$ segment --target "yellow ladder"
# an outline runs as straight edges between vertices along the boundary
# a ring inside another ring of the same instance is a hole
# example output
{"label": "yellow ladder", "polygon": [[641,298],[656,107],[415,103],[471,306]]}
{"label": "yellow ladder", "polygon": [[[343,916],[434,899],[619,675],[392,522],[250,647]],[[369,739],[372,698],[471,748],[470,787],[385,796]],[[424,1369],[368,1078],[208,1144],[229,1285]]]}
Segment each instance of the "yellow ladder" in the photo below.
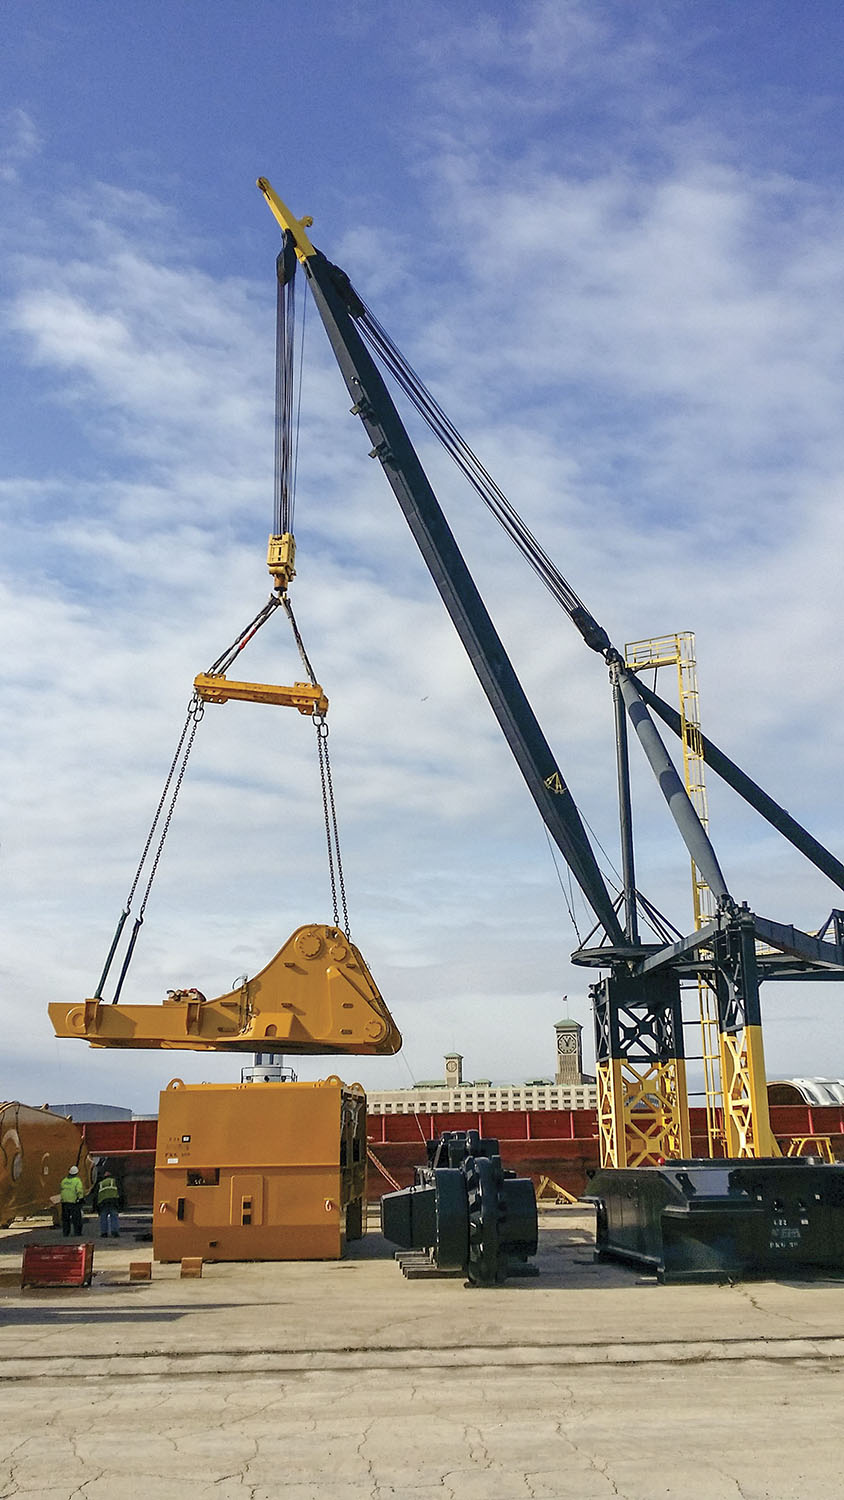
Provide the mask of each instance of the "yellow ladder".
{"label": "yellow ladder", "polygon": [[[625,645],[625,660],[628,667],[637,670],[674,665],[677,671],[685,784],[688,794],[704,828],[708,830],[709,820],[701,733],[700,706],[694,633],[687,631],[632,642]],[[723,1155],[725,1138],[721,1117],[722,1092],[720,1042],[714,989],[705,979],[698,979],[697,984],[706,1106],[708,1146],[710,1156]],[[715,902],[711,891],[693,861],[691,867],[694,923],[698,930],[715,915]]]}

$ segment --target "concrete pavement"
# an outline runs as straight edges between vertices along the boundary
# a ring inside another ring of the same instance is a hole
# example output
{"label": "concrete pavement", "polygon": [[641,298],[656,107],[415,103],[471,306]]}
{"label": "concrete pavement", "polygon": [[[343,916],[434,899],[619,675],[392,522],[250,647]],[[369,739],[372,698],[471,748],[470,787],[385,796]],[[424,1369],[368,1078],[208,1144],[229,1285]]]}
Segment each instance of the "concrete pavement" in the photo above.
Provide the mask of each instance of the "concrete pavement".
{"label": "concrete pavement", "polygon": [[668,1288],[627,1269],[591,1263],[591,1217],[581,1210],[557,1210],[542,1216],[539,1280],[474,1292],[455,1280],[405,1282],[377,1234],[367,1237],[344,1263],[207,1265],[201,1281],[180,1280],[178,1266],[155,1267],[151,1284],[127,1284],[128,1261],[151,1257],[151,1245],[130,1237],[96,1244],[93,1288],[23,1292],[15,1285],[24,1240],[52,1235],[18,1225],[0,1235],[0,1497],[43,1496],[63,1500],[217,1496],[219,1500],[285,1499],[462,1500],[532,1497],[723,1500],[837,1500],[844,1488],[838,1421],[844,1395],[844,1285],[828,1281]]}

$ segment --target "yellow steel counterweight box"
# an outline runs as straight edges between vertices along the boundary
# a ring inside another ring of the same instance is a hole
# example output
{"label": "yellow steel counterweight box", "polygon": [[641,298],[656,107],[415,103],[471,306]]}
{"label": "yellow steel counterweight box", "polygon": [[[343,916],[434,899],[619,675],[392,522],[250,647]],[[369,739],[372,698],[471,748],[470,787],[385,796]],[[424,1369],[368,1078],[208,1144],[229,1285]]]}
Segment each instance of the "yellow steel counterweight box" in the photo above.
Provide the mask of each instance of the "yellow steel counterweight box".
{"label": "yellow steel counterweight box", "polygon": [[346,1242],[363,1234],[366,1178],[366,1096],[359,1085],[345,1086],[337,1076],[315,1083],[274,1082],[186,1085],[175,1079],[160,1096],[154,1189],[153,1248],[155,1260],[170,1262],[197,1255],[206,1261],[324,1259],[341,1258]]}

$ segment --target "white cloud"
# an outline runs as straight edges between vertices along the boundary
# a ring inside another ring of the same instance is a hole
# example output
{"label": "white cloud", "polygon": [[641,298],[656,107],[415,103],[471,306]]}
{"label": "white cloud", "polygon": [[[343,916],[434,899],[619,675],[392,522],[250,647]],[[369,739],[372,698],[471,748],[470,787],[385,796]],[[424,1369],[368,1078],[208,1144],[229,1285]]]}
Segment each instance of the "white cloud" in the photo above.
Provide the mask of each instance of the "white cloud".
{"label": "white cloud", "polygon": [[22,169],[40,153],[44,144],[40,133],[30,114],[22,108],[14,108],[6,111],[0,123],[0,182],[15,183],[19,181]]}
{"label": "white cloud", "polygon": [[[435,152],[416,179],[431,208],[431,241],[411,248],[398,225],[350,222],[328,255],[341,261],[387,327],[411,330],[405,350],[616,642],[687,628],[697,630],[704,728],[831,847],[844,847],[838,783],[844,725],[836,652],[842,629],[840,525],[842,332],[834,315],[842,290],[840,193],[738,167],[689,126],[672,160],[595,157],[577,164],[522,121],[495,135],[502,89],[553,117],[558,72],[587,91],[610,66],[607,30],[591,7],[541,5],[501,77],[477,75],[453,25],[437,58],[443,93]],[[220,277],[175,209],[150,197],[78,182],[54,220],[38,191],[12,215],[14,291],[5,322],[8,349],[56,419],[28,449],[28,467],[3,479],[4,636],[10,640],[3,778],[11,793],[1,866],[11,911],[5,1037],[16,1068],[50,1078],[53,1096],[119,1094],[151,1107],[161,1059],[54,1051],[43,1007],[50,998],[75,998],[94,984],[172,753],[193,677],[243,626],[269,591],[262,556],[271,518],[273,233],[268,222],[265,284],[241,278],[234,248]],[[573,935],[538,818],[356,421],[311,308],[300,442],[298,619],[331,701],[332,746],[354,931],[405,1034],[411,1070],[431,1076],[443,1051],[458,1044],[475,1074],[534,1076],[551,1068],[552,1027],[565,989],[586,1024],[585,977],[567,968]],[[176,980],[218,992],[261,965],[300,921],[330,917],[311,726],[297,716],[233,704],[206,713],[133,970],[133,996],[156,999]],[[615,858],[614,764],[605,673],[422,434],[419,442],[473,571],[586,817]],[[826,915],[833,889],[711,785],[713,833],[734,892],[768,914],[808,925]],[[637,768],[640,885],[680,924],[689,921],[687,860],[654,787]],[[815,1071],[841,1040],[827,1041],[831,988],[800,994],[808,1015],[798,1043],[772,1030],[771,1070]],[[284,682],[301,674],[293,644],[275,619],[242,658],[243,676]],[[626,56],[631,99],[657,44],[634,37]],[[372,1087],[407,1081],[404,1061],[355,1065]],[[233,1060],[178,1059],[185,1077],[231,1077]],[[485,68],[501,62],[503,31],[492,23],[475,38]],[[446,53],[475,81],[458,110]],[[479,127],[460,132],[473,103]]]}

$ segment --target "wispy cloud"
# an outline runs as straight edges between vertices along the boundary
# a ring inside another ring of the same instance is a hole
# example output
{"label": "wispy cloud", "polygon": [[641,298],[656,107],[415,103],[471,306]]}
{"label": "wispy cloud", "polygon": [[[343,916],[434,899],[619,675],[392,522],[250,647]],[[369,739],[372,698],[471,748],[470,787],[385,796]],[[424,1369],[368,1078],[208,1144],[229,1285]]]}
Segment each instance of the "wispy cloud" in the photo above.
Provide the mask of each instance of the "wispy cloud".
{"label": "wispy cloud", "polygon": [[38,156],[43,147],[44,142],[35,122],[29,113],[21,108],[13,108],[5,112],[0,122],[0,181],[11,184],[19,181],[24,168]]}
{"label": "wispy cloud", "polygon": [[[341,261],[533,527],[616,642],[686,628],[697,630],[704,727],[832,847],[844,847],[844,818],[836,796],[844,722],[834,651],[842,630],[840,496],[844,449],[839,420],[844,338],[833,314],[842,293],[841,192],[735,159],[712,130],[650,86],[663,61],[660,25],[619,38],[595,7],[533,5],[521,33],[504,18],[468,33],[458,19],[413,55],[437,89],[436,130],[419,104],[415,182],[432,227],[425,246],[411,245],[399,224],[349,222],[325,252]],[[2,324],[5,348],[35,402],[25,460],[2,477],[2,629],[16,644],[6,664],[8,707],[1,773],[12,795],[2,854],[11,921],[7,982],[6,1042],[21,1068],[57,1067],[43,1006],[91,990],[152,814],[195,674],[236,634],[269,591],[261,559],[271,516],[274,234],[268,222],[265,283],[241,277],[235,246],[204,247],[172,203],[78,176],[56,207],[37,191],[22,195],[11,175],[6,236],[13,286]],[[566,967],[573,934],[535,811],[356,422],[311,308],[300,438],[296,611],[330,700],[335,773],[355,932],[407,1037],[410,1067],[429,1076],[453,1044],[485,1075],[546,1072],[562,991],[588,1023],[583,977]],[[134,997],[156,999],[175,981],[220,992],[244,969],[254,972],[299,922],[330,917],[312,726],[280,710],[233,705],[207,710],[132,975]],[[413,428],[459,539],[589,822],[614,858],[614,767],[606,676],[417,426]],[[808,924],[824,915],[834,893],[712,786],[713,831],[734,893],[773,915]],[[679,923],[688,919],[688,865],[656,791],[638,768],[640,884]],[[295,647],[276,619],[243,657],[243,676],[284,681],[301,675]],[[617,79],[615,145],[562,117],[561,93],[593,98]],[[109,1058],[114,1090],[150,1104],[159,1059]],[[62,1094],[105,1094],[103,1057],[64,1053]],[[830,1007],[825,990],[800,1038],[809,1072]],[[400,1062],[355,1067],[374,1087],[407,1080]],[[187,1077],[231,1076],[232,1063],[183,1059]],[[773,1068],[790,1069],[800,1054],[775,1031]],[[659,154],[651,148],[660,108],[667,127]],[[515,1003],[529,1022],[514,1040]]]}

